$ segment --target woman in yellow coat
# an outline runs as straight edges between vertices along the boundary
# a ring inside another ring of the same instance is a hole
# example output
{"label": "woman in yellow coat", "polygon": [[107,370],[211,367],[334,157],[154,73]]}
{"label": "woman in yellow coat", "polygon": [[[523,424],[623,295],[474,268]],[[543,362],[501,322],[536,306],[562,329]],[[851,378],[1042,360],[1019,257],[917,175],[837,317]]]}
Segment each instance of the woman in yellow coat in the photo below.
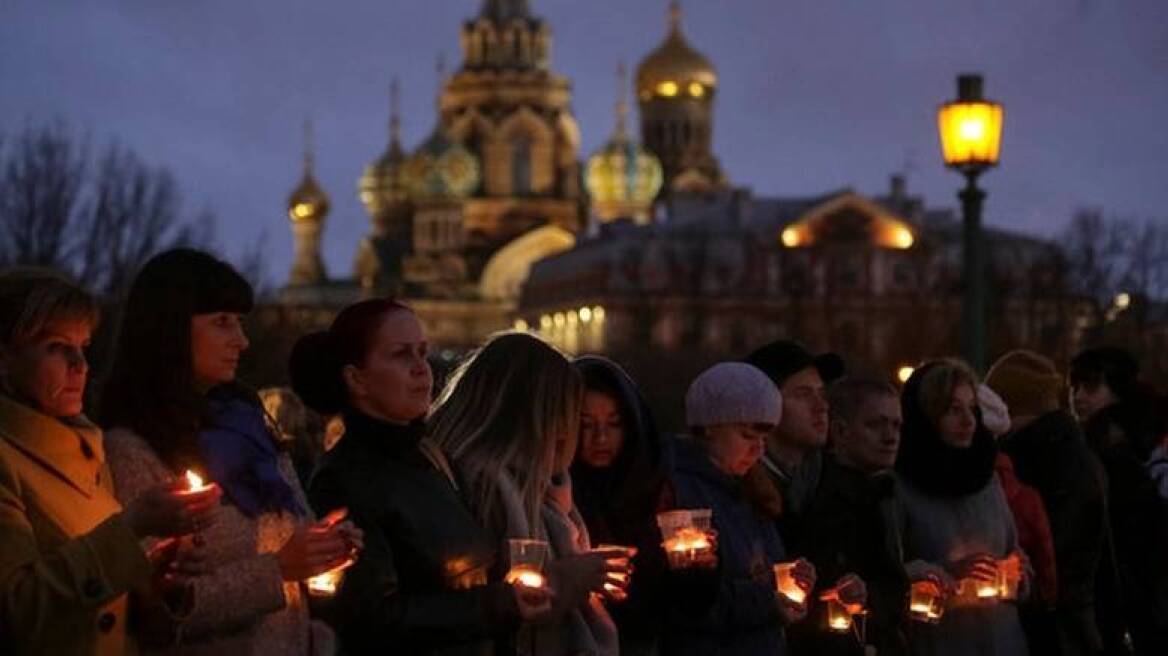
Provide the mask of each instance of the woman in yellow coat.
{"label": "woman in yellow coat", "polygon": [[105,459],[101,432],[81,414],[88,369],[84,353],[99,312],[96,301],[76,285],[50,272],[30,270],[0,273],[0,653],[9,654],[123,654],[135,651],[127,630],[127,593],[133,590],[152,593],[152,562],[138,544],[142,537],[187,534],[198,523],[210,523],[219,495],[217,487],[194,495],[159,486],[124,510],[116,500]]}

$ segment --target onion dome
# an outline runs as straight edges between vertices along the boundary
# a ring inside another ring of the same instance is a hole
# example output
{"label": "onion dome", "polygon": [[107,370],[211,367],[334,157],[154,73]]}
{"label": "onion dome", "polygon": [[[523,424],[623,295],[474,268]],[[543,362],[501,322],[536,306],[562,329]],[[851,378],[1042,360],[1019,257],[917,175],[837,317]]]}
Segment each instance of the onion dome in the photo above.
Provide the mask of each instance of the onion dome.
{"label": "onion dome", "polygon": [[398,83],[395,79],[391,86],[391,105],[390,140],[386,150],[379,158],[367,166],[358,184],[361,200],[370,215],[375,216],[394,203],[406,200],[408,194],[402,175],[407,156],[400,142],[400,123]]}
{"label": "onion dome", "polygon": [[477,157],[460,143],[451,139],[440,123],[430,135],[404,163],[403,180],[411,195],[419,199],[434,198],[459,199],[469,197],[478,189],[480,181],[480,167]]}
{"label": "onion dome", "polygon": [[314,161],[312,142],[311,124],[306,123],[305,130],[306,145],[304,156],[304,173],[300,182],[290,195],[288,201],[288,211],[290,220],[294,223],[323,221],[329,210],[330,205],[328,197],[313,175]]}
{"label": "onion dome", "polygon": [[663,171],[660,161],[651,151],[629,138],[626,127],[628,109],[624,97],[626,82],[625,69],[623,63],[618,70],[620,97],[617,106],[617,117],[615,129],[611,138],[588,160],[585,181],[592,199],[594,210],[599,218],[604,221],[626,217],[648,222],[652,204],[663,183]]}
{"label": "onion dome", "polygon": [[705,98],[717,87],[717,71],[708,59],[689,45],[681,29],[681,5],[675,1],[670,4],[670,30],[664,42],[641,62],[636,75],[636,86],[639,97],[646,101],[654,96],[669,98]]}

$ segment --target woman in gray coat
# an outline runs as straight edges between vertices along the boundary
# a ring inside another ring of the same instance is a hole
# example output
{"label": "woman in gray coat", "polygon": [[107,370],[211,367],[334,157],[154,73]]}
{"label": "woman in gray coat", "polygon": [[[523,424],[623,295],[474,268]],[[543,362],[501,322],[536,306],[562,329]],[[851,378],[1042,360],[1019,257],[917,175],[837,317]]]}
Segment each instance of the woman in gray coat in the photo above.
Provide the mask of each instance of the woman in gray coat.
{"label": "woman in gray coat", "polygon": [[[966,364],[952,359],[927,363],[911,376],[902,393],[903,426],[901,447],[896,466],[904,515],[904,550],[908,570],[929,570],[940,580],[963,582],[971,591],[979,581],[996,586],[997,562],[1011,556],[1021,557],[1013,518],[994,470],[996,445],[983,423],[976,396],[977,378]],[[923,656],[1011,656],[1029,653],[1015,604],[1004,600],[977,601],[971,594],[954,594],[941,621],[935,625],[914,622],[910,634],[911,652]]]}

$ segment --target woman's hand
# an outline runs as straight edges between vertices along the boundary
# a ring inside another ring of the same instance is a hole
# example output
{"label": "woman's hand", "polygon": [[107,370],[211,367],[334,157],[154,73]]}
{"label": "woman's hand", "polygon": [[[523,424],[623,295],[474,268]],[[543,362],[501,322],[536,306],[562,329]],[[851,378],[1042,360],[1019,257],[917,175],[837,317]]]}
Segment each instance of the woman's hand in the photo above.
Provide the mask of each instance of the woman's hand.
{"label": "woman's hand", "polygon": [[358,542],[362,537],[345,531],[359,531],[355,526],[350,529],[340,529],[346,511],[342,509],[329,514],[326,518],[314,524],[298,526],[292,536],[276,554],[283,579],[287,581],[301,581],[352,562],[356,550],[349,535],[356,535]]}
{"label": "woman's hand", "polygon": [[905,570],[910,583],[923,582],[929,582],[935,585],[943,597],[947,597],[955,593],[957,588],[956,581],[943,567],[921,560],[915,560],[905,564]]}
{"label": "woman's hand", "polygon": [[530,624],[542,624],[551,620],[553,616],[553,604],[555,597],[553,590],[546,586],[535,588],[516,583],[511,586],[514,593],[521,621]]}
{"label": "woman's hand", "polygon": [[867,588],[863,580],[857,574],[849,573],[839,579],[832,588],[821,595],[821,599],[834,599],[842,603],[850,614],[855,615],[863,611],[867,603]]}
{"label": "woman's hand", "polygon": [[996,560],[987,554],[977,553],[950,564],[948,570],[956,580],[971,579],[982,582],[994,583],[997,579],[998,572]]}
{"label": "woman's hand", "polygon": [[221,495],[221,489],[214,483],[197,492],[187,491],[182,483],[173,482],[158,485],[149,489],[126,506],[124,513],[131,530],[140,538],[151,537],[165,538],[188,534],[210,525],[214,522]]}
{"label": "woman's hand", "polygon": [[794,561],[794,566],[792,570],[792,576],[796,583],[804,592],[809,597],[817,581],[817,573],[813,564],[804,558],[800,558]]}
{"label": "woman's hand", "polygon": [[638,553],[635,547],[608,547],[599,549],[594,549],[593,552],[605,556],[605,578],[601,589],[597,591],[609,599],[616,602],[624,601],[628,596],[628,590],[634,570],[631,559]]}

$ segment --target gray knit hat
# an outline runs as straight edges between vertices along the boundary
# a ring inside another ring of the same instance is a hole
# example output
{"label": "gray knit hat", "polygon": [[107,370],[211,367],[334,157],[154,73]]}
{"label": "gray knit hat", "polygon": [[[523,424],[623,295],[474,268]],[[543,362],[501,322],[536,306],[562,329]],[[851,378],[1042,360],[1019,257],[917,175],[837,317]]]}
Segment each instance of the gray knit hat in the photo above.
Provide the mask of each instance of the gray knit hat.
{"label": "gray knit hat", "polygon": [[739,362],[725,362],[714,365],[698,376],[689,387],[685,399],[687,426],[700,427],[731,423],[763,423],[777,425],[781,418],[782,405],[780,392],[768,376],[755,366]]}

